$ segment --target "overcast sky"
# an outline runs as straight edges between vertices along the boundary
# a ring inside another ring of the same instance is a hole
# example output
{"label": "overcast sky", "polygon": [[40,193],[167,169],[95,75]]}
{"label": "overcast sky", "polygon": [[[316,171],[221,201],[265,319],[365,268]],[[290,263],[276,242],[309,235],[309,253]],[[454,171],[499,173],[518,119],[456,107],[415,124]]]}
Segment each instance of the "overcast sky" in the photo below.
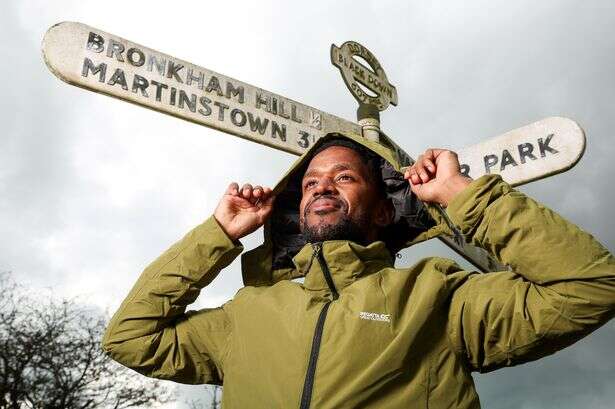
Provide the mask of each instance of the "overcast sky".
{"label": "overcast sky", "polygon": [[[304,2],[226,1],[141,2],[111,1],[4,1],[0,7],[1,97],[0,124],[0,271],[13,271],[17,279],[34,288],[50,286],[61,296],[81,295],[102,308],[115,309],[145,266],[187,231],[210,215],[229,181],[273,185],[296,157],[145,109],[67,85],[51,75],[43,62],[39,47],[46,29],[59,21],[79,21],[171,55],[283,95],[353,121],[356,105],[329,59],[329,45],[355,39],[376,54],[399,94],[399,105],[382,114],[383,129],[412,155],[432,146],[460,148],[555,114],[577,120],[588,134],[584,158],[569,172],[524,186],[522,190],[595,235],[611,251],[615,250],[615,226],[611,218],[613,202],[615,103],[615,6],[609,1],[314,1]],[[615,325],[613,321],[573,347],[535,363],[475,377],[484,408],[611,408],[615,399]],[[196,307],[220,305],[242,286],[237,261],[203,292]],[[399,265],[408,265],[429,254],[456,257],[435,240],[405,251]],[[261,231],[243,240],[248,249],[260,244]]]}

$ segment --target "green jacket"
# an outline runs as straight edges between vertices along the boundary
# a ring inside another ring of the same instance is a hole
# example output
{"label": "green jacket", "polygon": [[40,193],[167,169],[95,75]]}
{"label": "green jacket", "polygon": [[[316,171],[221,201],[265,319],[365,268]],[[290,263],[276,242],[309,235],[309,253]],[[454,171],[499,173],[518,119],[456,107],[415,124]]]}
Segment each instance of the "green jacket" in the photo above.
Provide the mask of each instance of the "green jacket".
{"label": "green jacket", "polygon": [[[297,236],[296,212],[298,193],[296,183],[308,157],[302,157],[274,190],[278,194],[273,215],[265,226],[265,244],[243,256],[242,265],[245,285],[232,300],[218,308],[185,312],[199,294],[243,249],[239,243],[231,241],[211,216],[147,267],[109,324],[102,346],[113,359],[145,375],[185,383],[224,383],[223,404],[224,408],[476,408],[480,406],[471,375],[473,371],[485,372],[547,356],[581,338],[611,319],[615,311],[615,258],[591,236],[503,182],[497,175],[479,178],[455,198],[446,210],[449,221],[432,206],[423,206],[411,196],[399,173],[399,161],[391,149],[351,136],[383,157],[383,178],[387,180],[387,191],[396,203],[396,233],[401,248],[437,235],[459,232],[470,242],[487,250],[511,270],[484,274],[463,270],[453,260],[427,257],[410,267],[394,268],[392,255],[381,240],[366,247],[344,240],[304,245]],[[303,284],[290,279],[305,276]]]}

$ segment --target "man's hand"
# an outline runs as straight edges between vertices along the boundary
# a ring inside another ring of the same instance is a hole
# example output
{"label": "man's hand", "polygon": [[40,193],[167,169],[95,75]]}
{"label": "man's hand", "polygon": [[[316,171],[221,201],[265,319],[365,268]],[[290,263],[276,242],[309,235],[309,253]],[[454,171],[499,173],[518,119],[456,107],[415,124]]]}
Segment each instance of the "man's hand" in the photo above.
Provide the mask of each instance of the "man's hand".
{"label": "man's hand", "polygon": [[404,178],[410,182],[412,191],[416,194],[419,199],[425,202],[438,203],[446,208],[455,195],[462,191],[473,179],[463,176],[460,171],[460,165],[456,153],[449,150],[432,148],[434,149],[427,149],[424,154],[420,155],[414,164],[405,171]]}
{"label": "man's hand", "polygon": [[270,188],[258,186],[253,187],[249,184],[245,184],[240,190],[238,184],[233,181],[229,186],[219,203],[214,213],[215,218],[229,237],[233,240],[237,240],[253,232],[261,226],[262,226],[272,210],[274,197]]}

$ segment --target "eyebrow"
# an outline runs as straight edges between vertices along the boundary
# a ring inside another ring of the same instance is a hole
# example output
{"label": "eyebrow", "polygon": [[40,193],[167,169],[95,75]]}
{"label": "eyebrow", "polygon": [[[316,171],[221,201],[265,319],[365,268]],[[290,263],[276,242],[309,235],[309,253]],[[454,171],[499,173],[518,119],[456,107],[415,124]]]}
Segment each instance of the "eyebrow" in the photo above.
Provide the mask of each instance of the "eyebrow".
{"label": "eyebrow", "polygon": [[[333,172],[337,172],[347,170],[356,170],[348,163],[338,163],[330,170]],[[322,173],[316,170],[309,170],[304,174],[303,179],[313,176],[316,174],[320,173]]]}

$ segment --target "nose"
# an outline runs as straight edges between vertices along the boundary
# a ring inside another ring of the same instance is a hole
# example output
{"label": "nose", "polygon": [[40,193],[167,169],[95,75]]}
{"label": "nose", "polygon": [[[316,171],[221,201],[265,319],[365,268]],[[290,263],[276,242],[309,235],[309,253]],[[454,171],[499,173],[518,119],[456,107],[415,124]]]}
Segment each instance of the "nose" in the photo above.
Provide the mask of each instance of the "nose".
{"label": "nose", "polygon": [[315,189],[314,190],[314,196],[318,196],[330,194],[336,194],[337,192],[334,184],[331,178],[325,177],[319,180]]}

